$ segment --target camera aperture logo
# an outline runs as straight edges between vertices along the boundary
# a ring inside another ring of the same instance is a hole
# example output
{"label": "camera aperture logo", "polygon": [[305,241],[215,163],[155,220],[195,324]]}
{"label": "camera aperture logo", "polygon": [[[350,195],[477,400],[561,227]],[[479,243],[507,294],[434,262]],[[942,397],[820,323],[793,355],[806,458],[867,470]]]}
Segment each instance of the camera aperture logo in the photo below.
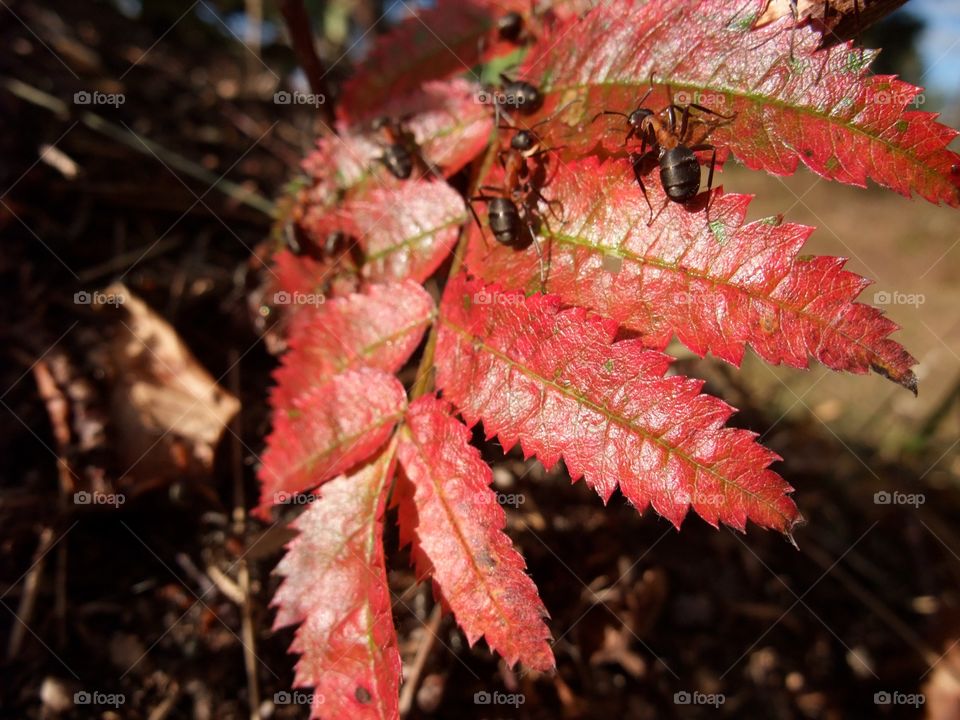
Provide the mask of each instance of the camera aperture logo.
{"label": "camera aperture logo", "polygon": [[474,694],[474,705],[509,705],[517,708],[525,703],[525,695],[518,693],[504,693],[496,691],[492,693],[485,691],[479,691]]}
{"label": "camera aperture logo", "polygon": [[125,503],[125,495],[117,493],[90,492],[85,490],[74,493],[73,500],[75,505],[84,505],[107,506],[119,507]]}
{"label": "camera aperture logo", "polygon": [[105,93],[98,91],[91,92],[85,90],[74,93],[73,99],[75,105],[112,106],[116,108],[125,103],[125,95],[122,93]]}
{"label": "camera aperture logo", "polygon": [[94,306],[111,305],[117,307],[124,304],[126,297],[121,293],[105,293],[97,291],[79,291],[74,294],[74,303],[78,305],[89,305]]}
{"label": "camera aperture logo", "polygon": [[325,97],[323,94],[311,93],[305,93],[298,91],[291,92],[285,91],[277,91],[274,95],[274,103],[280,105],[310,105],[316,107],[325,104]]}
{"label": "camera aperture logo", "polygon": [[125,703],[125,695],[121,693],[105,693],[97,691],[77,691],[73,697],[74,705],[79,706],[95,705],[100,706],[106,706],[118,708]]}

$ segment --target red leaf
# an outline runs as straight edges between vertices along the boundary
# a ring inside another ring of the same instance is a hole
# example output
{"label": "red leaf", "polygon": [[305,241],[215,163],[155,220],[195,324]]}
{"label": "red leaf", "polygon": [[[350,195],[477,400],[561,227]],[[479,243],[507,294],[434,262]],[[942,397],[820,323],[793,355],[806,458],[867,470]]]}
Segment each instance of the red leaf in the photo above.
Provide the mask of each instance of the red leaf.
{"label": "red leaf", "polygon": [[302,322],[290,334],[289,349],[274,377],[278,384],[271,396],[272,407],[281,410],[290,406],[296,397],[327,380],[330,376],[348,369],[368,367],[391,373],[398,371],[416,348],[434,312],[433,300],[420,284],[410,281],[369,286],[364,292],[330,300],[310,312],[301,314]]}
{"label": "red leaf", "polygon": [[403,387],[396,378],[381,371],[364,368],[344,372],[300,394],[282,411],[274,412],[273,432],[268,438],[260,472],[261,498],[258,515],[268,517],[270,505],[286,502],[290,495],[310,489],[348,470],[374,453],[388,438],[393,427],[404,411],[406,397]]}
{"label": "red leaf", "polygon": [[422,283],[433,273],[455,246],[460,226],[466,219],[467,211],[462,197],[444,182],[407,181],[396,187],[376,189],[358,199],[345,204],[343,212],[351,215],[357,228],[366,259],[363,269],[364,278],[375,281],[412,279]]}
{"label": "red leaf", "polygon": [[651,74],[658,88],[643,104],[657,111],[668,104],[666,85],[671,87],[682,103],[697,102],[720,113],[736,115],[731,122],[721,123],[709,141],[731,150],[746,166],[779,174],[793,174],[800,160],[821,176],[864,187],[867,177],[908,197],[913,191],[932,202],[960,206],[960,156],[946,148],[958,132],[936,122],[936,114],[907,110],[921,89],[890,76],[870,76],[867,69],[876,52],[856,50],[848,43],[817,51],[822,36],[810,25],[794,29],[789,21],[750,31],[759,6],[755,0],[665,0],[661,2],[602,3],[583,20],[558,27],[553,38],[541,41],[527,59],[525,77],[537,78],[556,100],[546,103],[544,108],[578,97],[584,101],[575,106],[584,126],[563,140],[571,157],[603,138],[608,149],[622,148],[626,125],[622,118],[606,116],[591,124],[592,116],[605,109],[629,113],[650,86]]}
{"label": "red leaf", "polygon": [[400,494],[400,518],[402,538],[412,539],[420,576],[430,574],[472,645],[483,635],[489,646],[513,665],[518,660],[539,671],[553,669],[555,662],[548,641],[550,633],[542,619],[546,613],[532,580],[525,573],[525,562],[503,530],[507,518],[490,486],[493,473],[470,442],[470,430],[450,415],[449,405],[433,397],[423,397],[409,406],[406,420],[408,432],[402,433],[397,453],[410,488]]}
{"label": "red leaf", "polygon": [[[491,109],[478,101],[479,85],[456,77],[447,81],[434,81],[426,83],[414,93],[377,106],[376,117],[387,117],[402,121],[402,128],[411,135],[423,160],[446,177],[455,174],[484,148],[493,124]],[[370,127],[373,118],[366,118],[362,125],[340,125],[338,135],[324,137],[317,141],[317,149],[303,161],[304,170],[316,181],[324,186],[320,196],[330,200],[337,199],[333,192],[346,193],[368,186],[391,186],[404,182],[393,177],[379,160],[388,144],[383,132]],[[414,169],[418,177],[425,174],[425,167]]]}
{"label": "red leaf", "polygon": [[703,382],[675,376],[664,378],[670,359],[660,352],[645,349],[639,339],[612,342],[617,325],[578,308],[562,309],[558,296],[524,296],[460,276],[449,284],[441,306],[436,356],[438,385],[471,425],[482,419],[488,437],[497,436],[506,450],[520,442],[526,456],[535,455],[549,468],[562,457],[573,480],[583,477],[607,501],[616,487],[642,512],[649,504],[678,527],[690,506],[713,526],[720,520],[742,530],[747,519],[789,534],[799,518],[787,484],[767,466],[779,457],[755,442],[753,433],[723,426],[734,410],[718,399],[699,393]]}
{"label": "red leaf", "polygon": [[344,86],[338,113],[344,119],[370,118],[380,113],[379,109],[387,100],[410,93],[425,81],[471,72],[480,59],[482,48],[481,40],[491,34],[498,18],[510,10],[524,12],[530,9],[529,0],[438,0],[435,7],[406,18],[387,34],[381,36],[367,59]]}
{"label": "red leaf", "polygon": [[311,718],[397,719],[400,660],[392,618],[382,542],[384,502],[391,469],[385,455],[350,476],[341,476],[323,486],[320,497],[291,525],[301,533],[288,545],[288,551],[276,570],[284,579],[271,603],[279,608],[273,629],[301,622],[290,650],[303,655],[296,666],[295,687],[314,686]]}
{"label": "red leaf", "polygon": [[[767,362],[805,368],[811,355],[832,369],[863,373],[872,369],[916,392],[917,380],[910,367],[917,362],[897,343],[887,337],[898,327],[877,309],[853,301],[870,282],[843,269],[844,259],[825,257],[798,259],[798,252],[813,228],[769,219],[743,224],[751,196],[715,193],[708,211],[704,194],[696,204],[682,205],[666,200],[655,168],[643,180],[656,216],[652,225],[647,225],[650,212],[628,162],[599,163],[594,157],[559,167],[544,191],[553,203],[562,203],[562,224],[546,214],[540,229],[542,247],[549,260],[546,289],[561,296],[566,303],[585,306],[641,334],[648,346],[664,349],[674,334],[701,357],[709,352],[737,366],[741,363],[746,342]],[[513,288],[540,289],[540,261],[534,246],[522,253],[494,242],[487,229],[482,239],[474,226],[466,264],[473,273]]]}

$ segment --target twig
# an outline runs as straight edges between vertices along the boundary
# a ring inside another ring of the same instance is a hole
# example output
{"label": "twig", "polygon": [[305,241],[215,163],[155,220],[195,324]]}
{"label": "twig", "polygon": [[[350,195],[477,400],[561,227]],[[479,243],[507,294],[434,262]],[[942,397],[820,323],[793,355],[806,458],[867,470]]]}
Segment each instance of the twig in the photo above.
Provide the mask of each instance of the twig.
{"label": "twig", "polygon": [[[432,325],[425,349],[416,373],[416,379],[410,393],[410,401],[415,400],[431,390],[433,382],[433,374],[432,370],[438,330],[439,315]],[[469,219],[462,229],[460,237],[454,253],[447,279],[447,284],[458,273],[462,265],[470,230]],[[469,183],[470,188],[467,197],[471,197],[475,194],[480,178],[484,171],[493,160],[498,149],[496,142],[491,142],[481,163],[477,165]]]}
{"label": "twig", "polygon": [[7,650],[7,660],[12,660],[18,656],[25,634],[26,627],[30,624],[35,606],[35,602],[39,585],[39,581],[44,565],[44,559],[54,540],[54,533],[52,528],[48,527],[41,532],[38,545],[33,557],[33,564],[25,579],[24,586],[17,612],[17,618],[21,621],[12,625]]}
{"label": "twig", "polygon": [[[207,184],[236,201],[255,209],[273,219],[275,209],[272,202],[255,192],[238,184],[220,177],[195,162],[148,139],[137,136],[126,129],[112,123],[89,111],[79,113],[79,121],[90,129],[109,137],[144,155],[155,154],[171,167]],[[14,78],[2,77],[0,84],[17,97],[65,117],[70,117],[69,107],[63,101],[39,89]]]}
{"label": "twig", "polygon": [[181,696],[181,691],[178,685],[174,684],[172,691],[149,713],[148,720],[165,720],[175,708]]}
{"label": "twig", "polygon": [[324,100],[317,106],[326,124],[331,125],[334,117],[334,102],[326,77],[327,73],[316,51],[309,15],[302,0],[279,0],[279,9],[284,18],[293,49],[314,94],[323,96]]}
{"label": "twig", "polygon": [[399,711],[401,718],[406,716],[412,708],[415,695],[419,686],[420,679],[431,651],[434,646],[440,627],[442,613],[440,604],[436,604],[425,627],[425,631],[420,642],[409,676],[403,686],[399,701]]}
{"label": "twig", "polygon": [[[857,598],[911,648],[929,665],[935,664],[939,658],[939,654],[902,620],[881,600],[842,568],[836,565],[829,555],[813,541],[809,539],[805,541],[805,553],[845,587],[850,594]],[[950,668],[951,675],[960,682],[960,677],[954,669]]]}
{"label": "twig", "polygon": [[[252,612],[249,571],[246,558],[241,556],[237,564],[238,568],[237,583],[241,599],[241,614],[242,620],[241,633],[244,655],[244,662],[249,698],[250,720],[260,720],[260,699],[255,650],[256,638]],[[246,514],[243,469],[243,452],[240,442],[242,435],[241,413],[239,410],[231,421],[231,463],[234,486],[233,533],[236,537],[244,538],[246,533]],[[241,390],[239,363],[239,356],[235,348],[230,350],[231,369],[229,379],[231,392],[239,399]]]}

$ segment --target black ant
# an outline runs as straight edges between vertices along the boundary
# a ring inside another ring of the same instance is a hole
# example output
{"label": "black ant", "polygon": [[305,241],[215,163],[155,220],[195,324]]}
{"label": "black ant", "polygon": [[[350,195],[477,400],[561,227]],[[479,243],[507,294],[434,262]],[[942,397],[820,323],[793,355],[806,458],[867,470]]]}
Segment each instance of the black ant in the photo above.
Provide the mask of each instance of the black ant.
{"label": "black ant", "polygon": [[530,115],[539,110],[543,103],[543,95],[535,85],[522,80],[510,80],[506,75],[500,74],[501,83],[499,87],[485,87],[485,94],[490,97],[499,115],[501,107],[508,108],[524,115]]}
{"label": "black ant", "polygon": [[[533,39],[533,35],[529,31],[526,19],[523,14],[517,11],[508,11],[497,18],[495,24],[497,41],[509,43],[518,46],[526,45]],[[478,43],[478,54],[482,56],[487,47],[488,37],[481,37]],[[531,2],[530,14],[532,18],[535,11]]]}
{"label": "black ant", "polygon": [[[507,128],[516,130],[508,147],[499,151],[498,158],[504,173],[501,187],[485,185],[478,189],[500,194],[474,196],[469,200],[487,202],[487,213],[488,225],[496,241],[504,246],[521,249],[534,243],[540,262],[540,273],[541,287],[545,286],[546,276],[542,249],[537,236],[536,205],[542,201],[553,211],[552,206],[560,202],[546,199],[540,191],[544,179],[545,167],[538,161],[532,171],[529,162],[550,151],[541,146],[540,138],[530,129],[518,129],[509,125],[500,125],[500,129]],[[477,223],[481,227],[480,221],[471,204],[470,209]],[[548,118],[536,124],[547,122]]]}
{"label": "black ant", "polygon": [[346,258],[348,269],[357,270],[362,267],[365,261],[363,250],[355,237],[342,231],[331,231],[326,237],[323,246],[323,254],[325,258],[333,259],[335,263],[339,263]]}
{"label": "black ant", "polygon": [[385,165],[390,173],[399,180],[404,180],[410,178],[415,165],[424,165],[428,171],[434,172],[434,168],[430,167],[422,156],[412,133],[404,127],[402,120],[388,117],[379,117],[370,125],[374,131],[382,131],[387,143],[382,154],[377,160]]}
{"label": "black ant", "polygon": [[498,18],[497,23],[498,36],[502,40],[516,44],[520,44],[524,36],[525,24],[523,16],[518,12],[514,11],[510,11]]}
{"label": "black ant", "polygon": [[[674,202],[683,203],[692,199],[698,194],[701,180],[701,166],[695,152],[712,150],[707,186],[707,192],[712,188],[716,157],[716,147],[703,142],[710,131],[700,138],[701,142],[690,146],[690,111],[694,109],[727,120],[733,119],[733,115],[727,116],[695,103],[691,103],[681,106],[672,102],[659,113],[641,106],[652,91],[652,86],[638,103],[638,107],[628,115],[617,111],[601,111],[593,120],[604,114],[616,115],[626,118],[630,127],[625,143],[638,134],[642,141],[640,153],[632,156],[635,175],[650,209],[652,223],[653,211],[640,172],[642,165],[655,152],[659,166],[660,178],[667,197]],[[682,112],[678,130],[677,123],[677,112]],[[668,115],[666,121],[661,117],[664,112]]]}

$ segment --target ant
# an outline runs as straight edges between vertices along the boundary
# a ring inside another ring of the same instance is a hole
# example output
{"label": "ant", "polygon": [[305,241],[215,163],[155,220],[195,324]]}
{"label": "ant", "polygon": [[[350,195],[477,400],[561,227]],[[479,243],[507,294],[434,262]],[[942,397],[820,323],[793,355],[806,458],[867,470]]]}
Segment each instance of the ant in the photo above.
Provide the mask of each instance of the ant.
{"label": "ant", "polygon": [[524,19],[521,13],[514,11],[510,11],[498,18],[497,23],[498,36],[502,40],[516,44],[520,44],[524,38],[525,24]]}
{"label": "ant", "polygon": [[375,131],[382,131],[387,143],[382,155],[377,160],[385,165],[388,171],[399,180],[408,179],[411,175],[415,164],[425,165],[428,171],[435,172],[434,168],[430,167],[423,157],[417,145],[414,135],[404,127],[402,120],[388,117],[381,117],[374,120],[370,127]]}
{"label": "ant", "polygon": [[[640,170],[645,161],[655,153],[659,167],[660,179],[667,197],[674,202],[684,203],[694,198],[699,192],[701,177],[701,166],[695,152],[712,150],[707,186],[707,192],[712,188],[716,157],[716,147],[703,142],[713,127],[701,138],[699,143],[690,146],[691,139],[690,112],[694,109],[725,120],[734,119],[734,115],[723,115],[696,103],[689,103],[682,106],[673,103],[671,96],[669,105],[658,113],[641,106],[653,90],[652,86],[638,103],[638,107],[628,115],[621,112],[605,110],[595,116],[594,121],[602,114],[616,115],[626,118],[630,127],[625,143],[638,134],[642,141],[640,153],[632,156],[635,175],[652,214],[648,223],[653,221],[653,210],[640,174]],[[677,118],[677,112],[681,113],[679,128]],[[661,118],[665,112],[668,119]]]}
{"label": "ant", "polygon": [[544,97],[538,87],[528,82],[521,80],[510,80],[505,74],[500,74],[501,85],[497,87],[487,87],[484,94],[491,98],[499,116],[501,106],[514,110],[523,115],[529,115],[535,113],[542,106]]}
{"label": "ant", "polygon": [[[481,194],[470,198],[470,209],[478,226],[482,228],[479,218],[473,208],[472,201],[487,202],[487,221],[495,240],[504,246],[521,249],[534,243],[539,259],[541,288],[546,284],[546,271],[543,252],[534,227],[539,224],[535,208],[540,201],[544,202],[555,216],[553,205],[561,203],[546,199],[539,190],[543,186],[545,168],[538,160],[532,171],[529,162],[550,151],[541,146],[541,141],[532,129],[519,129],[511,125],[501,125],[497,127],[515,130],[508,147],[499,151],[498,159],[504,171],[501,187],[483,185],[478,189],[499,194],[495,195]],[[547,122],[549,117],[533,126]],[[524,229],[528,237],[524,237]]]}

